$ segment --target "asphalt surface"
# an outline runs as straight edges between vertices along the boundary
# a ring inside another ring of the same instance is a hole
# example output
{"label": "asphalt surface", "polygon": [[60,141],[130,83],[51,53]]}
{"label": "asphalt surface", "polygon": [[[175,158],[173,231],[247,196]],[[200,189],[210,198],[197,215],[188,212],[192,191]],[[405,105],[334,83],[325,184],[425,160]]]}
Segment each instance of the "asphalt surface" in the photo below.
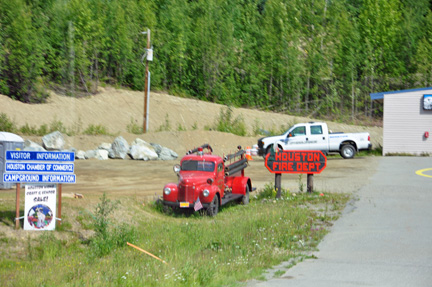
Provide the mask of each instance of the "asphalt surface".
{"label": "asphalt surface", "polygon": [[[383,157],[379,162],[377,170],[368,183],[356,193],[357,200],[348,205],[340,219],[336,221],[330,232],[318,246],[319,251],[314,254],[318,259],[308,259],[296,265],[290,269],[282,276],[265,281],[248,282],[247,286],[265,287],[294,286],[298,287],[305,286],[321,287],[354,286],[432,286],[432,157]],[[416,174],[418,170],[423,170],[422,175]]]}

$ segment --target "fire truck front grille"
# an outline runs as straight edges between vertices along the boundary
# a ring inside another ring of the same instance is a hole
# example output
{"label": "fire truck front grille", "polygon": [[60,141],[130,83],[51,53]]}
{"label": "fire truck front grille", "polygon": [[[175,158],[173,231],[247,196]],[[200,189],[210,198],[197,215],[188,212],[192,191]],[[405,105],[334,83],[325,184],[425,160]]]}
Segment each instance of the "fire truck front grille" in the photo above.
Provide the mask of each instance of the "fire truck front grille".
{"label": "fire truck front grille", "polygon": [[179,187],[179,191],[178,200],[184,202],[193,202],[194,198],[195,187],[191,185],[180,185]]}

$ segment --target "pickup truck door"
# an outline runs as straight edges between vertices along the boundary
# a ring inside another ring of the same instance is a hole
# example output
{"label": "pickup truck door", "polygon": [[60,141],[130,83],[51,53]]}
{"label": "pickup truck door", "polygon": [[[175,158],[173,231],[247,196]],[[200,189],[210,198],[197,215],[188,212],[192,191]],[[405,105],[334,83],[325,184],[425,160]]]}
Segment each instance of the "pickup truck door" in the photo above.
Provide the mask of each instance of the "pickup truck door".
{"label": "pickup truck door", "polygon": [[307,139],[306,130],[306,126],[298,126],[295,128],[290,132],[285,140],[285,144],[284,149],[289,150],[304,150],[309,149],[308,147],[306,137]]}
{"label": "pickup truck door", "polygon": [[310,128],[310,132],[308,137],[307,138],[307,142],[308,140],[310,146],[309,150],[316,150],[327,151],[329,150],[328,145],[328,133],[327,128],[323,126],[320,124],[312,124],[308,127]]}

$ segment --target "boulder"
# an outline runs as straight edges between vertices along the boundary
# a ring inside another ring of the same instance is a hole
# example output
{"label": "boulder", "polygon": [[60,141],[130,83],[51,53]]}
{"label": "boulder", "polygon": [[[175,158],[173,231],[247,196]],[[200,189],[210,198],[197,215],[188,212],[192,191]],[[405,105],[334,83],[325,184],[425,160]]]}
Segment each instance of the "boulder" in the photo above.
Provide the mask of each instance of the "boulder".
{"label": "boulder", "polygon": [[61,132],[57,131],[56,131],[42,137],[43,145],[43,147],[47,150],[61,150],[64,148],[65,142],[64,138]]}
{"label": "boulder", "polygon": [[42,146],[30,140],[25,140],[24,145],[23,151],[46,151]]}
{"label": "boulder", "polygon": [[101,143],[98,148],[98,149],[110,151],[112,148],[112,144],[110,143]]}
{"label": "boulder", "polygon": [[158,155],[160,154],[162,150],[162,146],[158,144],[152,143],[151,144],[155,151]]}
{"label": "boulder", "polygon": [[99,150],[95,150],[95,158],[99,160],[108,160],[108,156],[109,152],[107,150],[101,149],[97,149]]}
{"label": "boulder", "polygon": [[85,160],[86,158],[86,152],[82,150],[78,150],[75,154],[75,159]]}
{"label": "boulder", "polygon": [[126,159],[127,155],[129,151],[129,145],[125,139],[121,136],[120,136],[116,138],[112,144],[112,148],[109,152],[109,158],[118,159]]}
{"label": "boulder", "polygon": [[153,146],[141,139],[137,138],[132,144],[130,149],[129,154],[132,159],[139,160],[154,160],[158,159],[158,155],[153,147]]}
{"label": "boulder", "polygon": [[97,158],[96,157],[96,151],[94,150],[87,150],[85,153],[85,159]]}
{"label": "boulder", "polygon": [[164,147],[162,147],[162,150],[160,154],[159,155],[159,159],[162,160],[174,160],[178,158],[178,154],[172,150],[168,148]]}
{"label": "boulder", "polygon": [[178,159],[178,154],[172,150],[168,148],[161,146],[162,145],[152,143],[151,145],[153,146],[158,155],[158,159],[161,160],[175,160],[177,157]]}

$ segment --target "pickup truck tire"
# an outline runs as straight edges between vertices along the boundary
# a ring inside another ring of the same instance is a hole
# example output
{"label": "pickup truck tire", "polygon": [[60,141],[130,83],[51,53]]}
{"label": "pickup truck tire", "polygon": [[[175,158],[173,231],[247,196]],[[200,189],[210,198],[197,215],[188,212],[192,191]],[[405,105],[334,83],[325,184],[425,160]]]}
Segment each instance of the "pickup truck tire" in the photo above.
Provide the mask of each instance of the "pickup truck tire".
{"label": "pickup truck tire", "polygon": [[355,148],[351,145],[350,144],[346,144],[341,146],[340,154],[343,158],[348,159],[354,158],[356,152]]}
{"label": "pickup truck tire", "polygon": [[217,214],[219,210],[219,201],[218,196],[216,193],[212,201],[209,205],[207,209],[207,214],[212,217],[217,215]]}
{"label": "pickup truck tire", "polygon": [[265,158],[267,154],[271,153],[271,151],[273,147],[273,145],[269,145],[266,149],[265,154],[262,156]]}
{"label": "pickup truck tire", "polygon": [[[269,145],[266,149],[266,151],[264,155],[263,154],[264,159],[267,155],[267,154],[271,153],[274,146],[272,143],[271,145]],[[284,150],[283,149],[281,145],[278,145],[277,148],[280,151]]]}
{"label": "pickup truck tire", "polygon": [[249,185],[246,185],[245,195],[243,196],[241,200],[241,204],[246,205],[249,203],[249,194],[250,190],[249,189]]}

